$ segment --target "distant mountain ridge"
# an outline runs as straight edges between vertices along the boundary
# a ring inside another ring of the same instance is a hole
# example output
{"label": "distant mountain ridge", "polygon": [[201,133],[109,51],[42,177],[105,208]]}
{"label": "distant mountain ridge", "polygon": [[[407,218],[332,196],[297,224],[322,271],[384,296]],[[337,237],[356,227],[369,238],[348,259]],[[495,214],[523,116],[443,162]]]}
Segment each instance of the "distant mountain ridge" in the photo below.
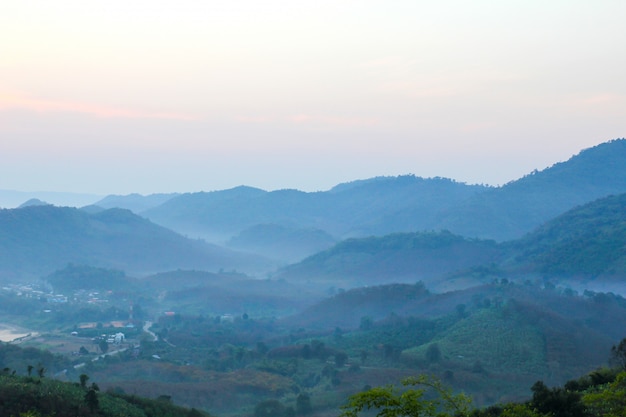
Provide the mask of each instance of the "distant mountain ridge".
{"label": "distant mountain ridge", "polygon": [[[486,187],[459,183],[448,179],[439,178],[425,179],[410,175],[398,177],[384,177],[376,180],[338,187],[330,191],[309,193],[296,190],[281,190],[269,192],[249,187],[239,187],[228,190],[205,193],[184,194],[174,198],[159,206],[141,213],[155,222],[191,236],[202,236],[217,242],[227,240],[244,230],[260,224],[274,224],[291,228],[322,230],[334,237],[341,238],[371,234],[372,230],[379,229],[386,233],[406,230],[405,221],[409,220],[413,229],[426,227],[429,219],[442,208],[457,204]],[[410,209],[411,214],[397,221],[394,215]]]}
{"label": "distant mountain ridge", "polygon": [[616,139],[582,151],[565,162],[561,162],[541,171],[536,171],[520,179],[473,196],[459,206],[451,207],[440,215],[434,225],[434,229],[447,229],[464,236],[508,240],[520,237],[544,222],[574,207],[608,195],[626,193],[626,139]]}
{"label": "distant mountain ridge", "polygon": [[179,193],[161,193],[146,195],[146,196],[135,193],[134,194],[124,195],[110,195],[92,204],[104,209],[117,208],[127,209],[137,213],[144,211],[162,204],[170,199],[180,195]]}
{"label": "distant mountain ridge", "polygon": [[59,206],[63,206],[80,207],[91,204],[95,201],[101,199],[102,195],[83,193],[60,192],[42,191],[34,191],[0,190],[0,208],[16,208],[28,200],[35,199],[41,200]]}
{"label": "distant mountain ridge", "polygon": [[92,214],[73,208],[46,205],[0,210],[0,276],[8,277],[19,276],[37,276],[49,273],[71,263],[118,269],[129,273],[144,274],[179,268],[217,270],[221,268],[249,271],[258,267],[265,269],[272,267],[267,261],[259,257],[247,255],[196,240],[191,240],[123,209],[111,209]]}
{"label": "distant mountain ridge", "polygon": [[[338,240],[353,237],[380,236],[396,232],[410,232],[436,230],[448,230],[459,235],[504,241],[518,238],[544,222],[576,206],[607,195],[626,192],[626,139],[616,139],[582,151],[565,162],[561,162],[541,171],[536,171],[500,187],[470,185],[443,178],[422,178],[409,175],[394,177],[379,177],[340,184],[327,191],[309,193],[296,190],[265,191],[257,188],[242,186],[227,190],[180,194],[139,213],[155,222],[189,236],[205,238],[212,242],[223,243],[254,227],[270,224],[285,228],[307,230],[318,229]],[[238,237],[238,245],[254,247],[254,241],[245,242],[246,234]]]}

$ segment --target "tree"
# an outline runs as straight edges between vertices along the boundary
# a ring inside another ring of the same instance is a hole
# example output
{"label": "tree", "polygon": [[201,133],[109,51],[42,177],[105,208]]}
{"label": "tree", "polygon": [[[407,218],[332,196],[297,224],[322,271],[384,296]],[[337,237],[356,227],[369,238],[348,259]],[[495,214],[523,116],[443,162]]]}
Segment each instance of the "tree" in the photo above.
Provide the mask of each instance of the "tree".
{"label": "tree", "polygon": [[585,408],[581,400],[581,394],[577,392],[568,390],[561,388],[554,388],[550,389],[541,381],[537,381],[531,388],[533,395],[531,402],[532,407],[542,414],[558,417],[586,417]]}
{"label": "tree", "polygon": [[368,357],[368,352],[365,350],[361,350],[360,353],[360,360],[363,365]]}
{"label": "tree", "polygon": [[37,369],[37,373],[39,377],[39,378],[43,378],[45,376],[46,368],[42,365],[40,364]]}
{"label": "tree", "polygon": [[611,350],[611,354],[610,361],[616,366],[622,369],[626,369],[626,337],[620,341],[618,345],[614,345]]}
{"label": "tree", "polygon": [[90,388],[85,395],[85,401],[89,407],[89,408],[92,414],[99,406],[98,396],[96,391],[94,388]]}
{"label": "tree", "polygon": [[86,384],[89,379],[89,376],[85,374],[81,374],[79,377],[80,381],[80,384],[82,388],[86,388]]}
{"label": "tree", "polygon": [[107,353],[109,346],[106,340],[102,339],[99,343],[99,347],[101,350],[103,354]]}
{"label": "tree", "polygon": [[[407,378],[402,381],[402,385],[406,387],[421,387],[419,388],[410,388],[401,392],[393,386],[377,387],[354,395],[350,397],[347,404],[343,406],[341,417],[358,417],[359,413],[365,410],[377,411],[376,417],[411,417],[426,416],[439,417],[452,415],[457,416],[468,416],[471,401],[466,395],[462,394],[455,395],[438,380],[424,375],[416,377]],[[425,398],[425,394],[428,389],[436,394],[433,399]]]}
{"label": "tree", "polygon": [[302,394],[299,394],[296,400],[296,411],[297,415],[303,415],[308,414],[312,411],[311,400],[310,402],[310,397],[309,395],[305,393],[300,393]]}
{"label": "tree", "polygon": [[441,351],[437,343],[430,343],[425,353],[426,359],[429,363],[433,363],[438,362],[441,360]]}
{"label": "tree", "polygon": [[256,349],[257,353],[261,356],[265,356],[268,353],[269,349],[267,345],[264,342],[260,341],[256,343]]}
{"label": "tree", "polygon": [[345,365],[348,360],[348,355],[344,352],[337,352],[334,357],[335,361],[335,365],[337,368],[341,368],[345,366]]}
{"label": "tree", "polygon": [[365,331],[369,330],[373,328],[374,323],[373,319],[369,316],[362,316],[360,320],[360,324],[359,328],[360,330]]}

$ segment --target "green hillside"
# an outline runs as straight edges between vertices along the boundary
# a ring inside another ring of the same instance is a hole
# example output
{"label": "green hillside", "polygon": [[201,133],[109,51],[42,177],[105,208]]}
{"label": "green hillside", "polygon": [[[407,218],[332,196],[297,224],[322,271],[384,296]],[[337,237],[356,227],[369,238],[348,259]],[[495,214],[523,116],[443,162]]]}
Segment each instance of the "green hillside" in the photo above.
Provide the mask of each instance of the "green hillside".
{"label": "green hillside", "polygon": [[6,416],[51,417],[99,416],[104,417],[195,417],[210,416],[207,413],[174,405],[167,399],[150,399],[137,397],[133,395],[118,394],[110,392],[100,392],[97,384],[91,384],[83,387],[78,383],[61,382],[43,377],[18,376],[5,373],[0,376],[0,415]]}
{"label": "green hillside", "polygon": [[626,276],[626,193],[603,198],[575,208],[547,222],[521,239],[500,243],[489,240],[469,239],[446,232],[394,234],[384,236],[345,240],[328,249],[280,270],[277,277],[314,286],[347,288],[388,283],[423,281],[430,288],[441,290],[467,287],[503,277],[520,280],[539,277],[574,278],[579,282],[602,277],[615,284],[623,284]]}
{"label": "green hillside", "polygon": [[396,282],[410,282],[423,281],[427,284],[434,279],[454,271],[496,262],[503,252],[494,241],[468,239],[446,232],[425,232],[423,233],[399,233],[384,236],[345,240],[327,250],[306,258],[301,262],[287,267],[278,272],[277,277],[296,282],[308,282],[317,285],[333,286],[347,288]]}
{"label": "green hillside", "polygon": [[518,241],[510,243],[513,250],[519,252],[514,261],[528,268],[532,267],[542,273],[561,275],[595,277],[601,275],[626,277],[626,193],[603,198],[571,210],[550,221]]}

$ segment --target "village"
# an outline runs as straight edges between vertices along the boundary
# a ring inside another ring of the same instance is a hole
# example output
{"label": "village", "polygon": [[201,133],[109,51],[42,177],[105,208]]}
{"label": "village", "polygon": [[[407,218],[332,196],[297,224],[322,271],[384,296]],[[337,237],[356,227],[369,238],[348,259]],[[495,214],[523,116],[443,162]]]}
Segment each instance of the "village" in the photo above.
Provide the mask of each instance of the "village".
{"label": "village", "polygon": [[[131,303],[126,311],[112,304],[112,292],[103,293],[92,291],[78,290],[70,294],[51,293],[43,284],[16,284],[3,286],[0,291],[5,303],[14,305],[16,315],[5,317],[2,324],[2,341],[25,346],[44,347],[54,353],[73,356],[94,355],[109,355],[138,346],[143,335],[153,341],[157,335],[148,331],[151,322],[144,323],[134,317]],[[30,320],[17,319],[18,315],[28,316]]]}

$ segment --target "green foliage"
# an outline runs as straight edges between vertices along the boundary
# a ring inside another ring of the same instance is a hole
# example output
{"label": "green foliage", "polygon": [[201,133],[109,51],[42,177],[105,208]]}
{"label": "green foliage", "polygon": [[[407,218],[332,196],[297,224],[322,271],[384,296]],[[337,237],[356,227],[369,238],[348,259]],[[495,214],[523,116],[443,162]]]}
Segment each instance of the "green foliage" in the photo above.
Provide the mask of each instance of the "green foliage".
{"label": "green foliage", "polygon": [[[452,394],[450,389],[442,385],[440,381],[422,374],[421,376],[408,378],[402,381],[402,385],[406,387],[424,387],[422,388],[411,388],[401,391],[393,386],[377,387],[351,396],[346,405],[342,406],[342,417],[357,417],[364,410],[375,410],[378,417],[407,417],[430,416],[440,417],[453,415],[458,416],[469,416],[471,400],[465,394]],[[434,393],[435,398],[427,398],[426,393],[427,388]]]}
{"label": "green foliage", "polygon": [[626,372],[621,372],[613,382],[592,388],[583,394],[582,401],[586,408],[589,415],[595,416],[614,417],[623,417],[626,413]]}
{"label": "green foliage", "polygon": [[541,414],[529,405],[523,404],[509,404],[505,406],[500,415],[502,417],[542,417],[542,414]]}
{"label": "green foliage", "polygon": [[538,380],[531,388],[533,395],[531,402],[532,407],[542,414],[551,415],[555,417],[587,417],[584,405],[582,402],[582,394],[559,387],[550,389],[542,382]]}

